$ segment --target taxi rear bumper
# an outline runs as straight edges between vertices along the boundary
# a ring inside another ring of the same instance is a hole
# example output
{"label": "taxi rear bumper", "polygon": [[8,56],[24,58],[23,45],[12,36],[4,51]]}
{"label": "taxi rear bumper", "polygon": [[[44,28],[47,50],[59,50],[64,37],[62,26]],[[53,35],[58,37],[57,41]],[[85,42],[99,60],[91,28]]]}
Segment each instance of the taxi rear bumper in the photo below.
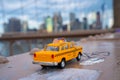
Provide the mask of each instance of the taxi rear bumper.
{"label": "taxi rear bumper", "polygon": [[58,64],[58,62],[38,62],[32,61],[33,64],[36,64],[49,66],[57,66]]}

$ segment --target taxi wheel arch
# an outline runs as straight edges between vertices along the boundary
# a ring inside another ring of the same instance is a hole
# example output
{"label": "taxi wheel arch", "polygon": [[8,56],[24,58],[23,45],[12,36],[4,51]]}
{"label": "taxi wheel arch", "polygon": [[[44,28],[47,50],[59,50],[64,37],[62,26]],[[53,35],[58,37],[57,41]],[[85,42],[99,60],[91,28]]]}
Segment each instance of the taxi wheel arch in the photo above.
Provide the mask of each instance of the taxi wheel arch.
{"label": "taxi wheel arch", "polygon": [[59,68],[63,69],[66,65],[66,61],[65,58],[62,58],[61,62],[58,64]]}
{"label": "taxi wheel arch", "polygon": [[76,58],[78,62],[79,61],[81,60],[81,56],[82,56],[81,52],[79,52]]}

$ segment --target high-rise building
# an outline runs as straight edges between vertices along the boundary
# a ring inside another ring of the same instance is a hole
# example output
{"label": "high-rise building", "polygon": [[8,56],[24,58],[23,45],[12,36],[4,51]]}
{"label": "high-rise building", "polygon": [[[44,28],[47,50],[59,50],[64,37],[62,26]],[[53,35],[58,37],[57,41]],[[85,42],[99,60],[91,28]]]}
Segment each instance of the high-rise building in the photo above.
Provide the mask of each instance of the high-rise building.
{"label": "high-rise building", "polygon": [[46,26],[44,22],[42,24],[41,23],[38,31],[41,32],[48,32],[46,30]]}
{"label": "high-rise building", "polygon": [[53,24],[52,19],[49,15],[47,18],[46,16],[45,25],[46,23],[46,28],[47,32],[52,32],[53,30]]}
{"label": "high-rise building", "polygon": [[22,32],[27,32],[28,30],[28,22],[27,21],[23,21],[22,24]]}
{"label": "high-rise building", "polygon": [[81,27],[81,23],[78,18],[77,19],[75,13],[70,13],[69,18],[70,16],[70,30],[76,30],[81,29],[82,25]]}
{"label": "high-rise building", "polygon": [[5,32],[20,32],[22,27],[20,20],[16,18],[10,18],[8,24],[6,24],[8,23],[4,24],[5,30]]}
{"label": "high-rise building", "polygon": [[58,29],[59,31],[63,31],[63,27],[62,29],[63,24],[63,20],[60,12],[58,14]]}
{"label": "high-rise building", "polygon": [[76,17],[74,12],[73,14],[71,11],[69,18],[70,16],[70,23],[75,21]]}
{"label": "high-rise building", "polygon": [[96,29],[102,29],[102,24],[101,19],[100,12],[97,12],[96,15]]}
{"label": "high-rise building", "polygon": [[70,12],[72,13],[69,14],[70,22],[70,30],[73,30],[74,26],[74,23],[76,18],[75,13]]}
{"label": "high-rise building", "polygon": [[45,23],[41,23],[43,24],[40,24],[40,28],[38,29],[42,30],[46,30],[46,26]]}
{"label": "high-rise building", "polygon": [[113,28],[120,28],[120,0],[113,0],[113,11],[114,15],[113,13],[114,20],[114,24]]}
{"label": "high-rise building", "polygon": [[53,30],[56,32],[61,30],[62,28],[63,23],[62,25],[63,22],[62,17],[60,12],[58,13],[54,13],[53,18]]}
{"label": "high-rise building", "polygon": [[56,13],[54,13],[53,18],[53,29],[56,33],[58,30],[58,23],[57,22],[58,18]]}
{"label": "high-rise building", "polygon": [[74,22],[73,23],[73,27],[71,27],[71,30],[80,30],[81,28],[81,21],[80,23],[79,19],[76,18]]}
{"label": "high-rise building", "polygon": [[8,24],[7,23],[3,23],[4,28],[4,32],[9,32]]}
{"label": "high-rise building", "polygon": [[67,24],[66,24],[62,26],[63,31],[67,31]]}
{"label": "high-rise building", "polygon": [[88,25],[88,21],[86,17],[84,17],[83,20],[83,29],[85,30],[89,29]]}

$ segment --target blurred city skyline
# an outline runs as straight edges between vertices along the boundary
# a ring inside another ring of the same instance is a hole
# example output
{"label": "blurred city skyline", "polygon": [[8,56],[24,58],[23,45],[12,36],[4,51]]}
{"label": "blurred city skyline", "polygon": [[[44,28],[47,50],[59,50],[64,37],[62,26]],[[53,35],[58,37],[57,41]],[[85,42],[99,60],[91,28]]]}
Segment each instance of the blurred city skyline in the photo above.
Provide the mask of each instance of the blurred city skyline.
{"label": "blurred city skyline", "polygon": [[36,28],[39,29],[39,25],[43,23],[44,22],[44,18],[48,16],[53,17],[54,14],[60,12],[63,19],[63,24],[68,24],[70,22],[69,15],[71,12],[75,13],[76,17],[81,21],[83,21],[83,19],[85,16],[88,20],[88,24],[90,24],[94,22],[96,16],[96,12],[100,12],[102,16],[103,25],[106,26],[106,25],[110,27],[113,25],[113,4],[112,0],[79,0],[1,0],[0,7],[0,33],[4,32],[3,31],[3,23],[6,22],[6,24],[11,17],[16,18],[17,18],[23,21],[27,21],[30,29]]}

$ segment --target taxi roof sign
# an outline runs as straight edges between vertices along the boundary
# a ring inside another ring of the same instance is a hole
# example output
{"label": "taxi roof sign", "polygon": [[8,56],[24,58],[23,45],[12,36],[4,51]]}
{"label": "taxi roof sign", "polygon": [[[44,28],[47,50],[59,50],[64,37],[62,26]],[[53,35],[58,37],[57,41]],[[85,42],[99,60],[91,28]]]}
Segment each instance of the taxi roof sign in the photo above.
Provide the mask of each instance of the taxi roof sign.
{"label": "taxi roof sign", "polygon": [[55,38],[53,41],[53,43],[60,43],[65,42],[67,41],[63,38]]}

